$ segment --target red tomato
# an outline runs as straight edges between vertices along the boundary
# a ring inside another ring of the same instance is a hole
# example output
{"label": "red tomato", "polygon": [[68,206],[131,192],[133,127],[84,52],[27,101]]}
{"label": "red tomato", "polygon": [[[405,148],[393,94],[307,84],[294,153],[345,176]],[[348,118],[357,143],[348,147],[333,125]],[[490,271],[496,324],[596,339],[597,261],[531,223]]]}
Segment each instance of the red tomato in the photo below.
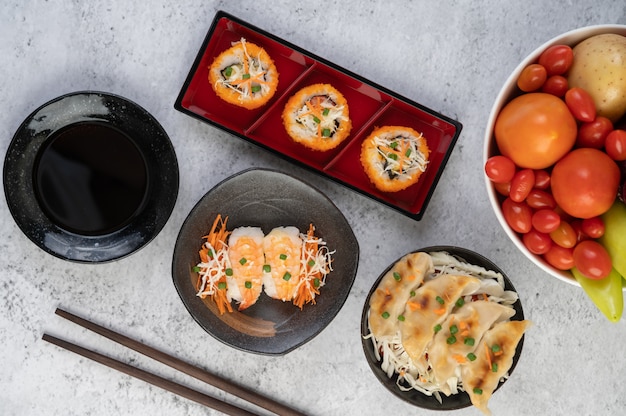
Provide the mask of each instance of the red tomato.
{"label": "red tomato", "polygon": [[502,109],[496,120],[494,132],[497,144],[501,153],[513,160],[519,168],[543,169],[552,165],[569,151],[575,143],[577,132],[577,126],[576,121],[563,101],[557,97],[544,93],[535,92],[522,95],[513,99]]}
{"label": "red tomato", "polygon": [[510,181],[505,183],[495,183],[493,184],[496,191],[500,194],[504,196],[508,196],[510,191],[511,185]]}
{"label": "red tomato", "polygon": [[549,209],[555,209],[557,205],[553,197],[549,192],[539,189],[534,189],[529,192],[526,198],[526,202],[531,208],[536,209],[542,209],[546,208]]}
{"label": "red tomato", "polygon": [[626,130],[616,129],[611,132],[606,136],[605,145],[605,149],[607,154],[614,160],[618,161],[622,161],[626,160]]}
{"label": "red tomato", "polygon": [[525,92],[530,92],[535,91],[542,87],[545,82],[547,78],[547,71],[542,65],[538,64],[530,64],[521,71],[519,78],[518,76],[517,85],[519,89]]}
{"label": "red tomato", "polygon": [[508,225],[515,231],[519,233],[527,233],[532,227],[532,210],[528,205],[522,202],[515,202],[510,198],[506,198],[502,204],[502,209],[503,215]]}
{"label": "red tomato", "polygon": [[563,97],[568,89],[569,85],[567,78],[561,75],[554,75],[548,77],[542,87],[541,91],[559,97]]}
{"label": "red tomato", "polygon": [[516,166],[512,160],[504,156],[497,155],[489,158],[485,164],[485,172],[487,176],[492,182],[499,183],[503,183],[510,182],[514,177],[516,170]]}
{"label": "red tomato", "polygon": [[559,270],[568,270],[574,267],[573,252],[573,248],[568,248],[562,247],[556,244],[553,244],[548,251],[544,254],[544,258],[548,263],[554,267]]}
{"label": "red tomato", "polygon": [[549,233],[550,237],[556,244],[562,247],[569,248],[573,248],[577,243],[577,235],[574,229],[569,223],[565,221],[561,221],[558,227],[553,231]]}
{"label": "red tomato", "polygon": [[524,201],[533,188],[535,182],[534,173],[533,169],[522,169],[515,174],[511,182],[511,187],[510,191],[509,196],[512,200],[516,202],[520,202]]}
{"label": "red tomato", "polygon": [[581,225],[581,231],[591,238],[595,239],[599,238],[603,236],[605,231],[605,226],[604,222],[601,217],[593,217],[582,220]]}
{"label": "red tomato", "polygon": [[564,74],[571,66],[573,59],[573,52],[571,47],[567,45],[553,45],[545,50],[540,56],[538,62],[545,67],[548,74],[551,75],[557,75]]}
{"label": "red tomato", "polygon": [[543,190],[549,188],[550,184],[550,175],[546,170],[542,169],[537,169],[539,170],[535,170],[535,188]]}
{"label": "red tomato", "polygon": [[522,235],[522,241],[526,247],[531,253],[539,255],[544,254],[548,251],[553,244],[551,239],[549,235],[538,231],[534,229],[532,229],[528,232]]}
{"label": "red tomato", "polygon": [[608,276],[612,268],[612,262],[608,253],[604,247],[599,243],[593,240],[581,241],[573,250],[574,265],[582,274],[591,279],[602,279]]}
{"label": "red tomato", "polygon": [[561,218],[554,210],[550,209],[541,209],[537,211],[532,215],[531,222],[534,228],[539,232],[548,234],[556,230],[559,226],[561,222]]}
{"label": "red tomato", "polygon": [[551,180],[551,187],[553,196],[561,209],[571,216],[583,219],[601,215],[609,209],[615,200],[620,179],[620,170],[616,163],[605,153],[599,150],[590,148],[580,148],[572,151],[556,163],[552,171]]}
{"label": "red tomato", "polygon": [[596,108],[594,100],[588,92],[579,87],[572,87],[565,94],[565,103],[575,118],[583,122],[592,122],[596,117]]}
{"label": "red tomato", "polygon": [[613,124],[607,117],[597,116],[593,121],[582,123],[579,127],[576,143],[576,147],[589,147],[599,149],[603,149],[607,135],[613,130]]}

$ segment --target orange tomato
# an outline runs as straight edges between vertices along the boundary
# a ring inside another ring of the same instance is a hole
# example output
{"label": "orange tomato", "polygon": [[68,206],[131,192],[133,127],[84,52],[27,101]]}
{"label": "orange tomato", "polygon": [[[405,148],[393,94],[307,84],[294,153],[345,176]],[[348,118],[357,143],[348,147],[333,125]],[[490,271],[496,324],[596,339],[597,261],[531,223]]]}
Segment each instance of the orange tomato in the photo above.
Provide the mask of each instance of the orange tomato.
{"label": "orange tomato", "polygon": [[577,137],[577,123],[563,100],[551,94],[537,92],[522,95],[509,102],[501,111],[497,117],[494,130],[496,142],[501,153],[514,161],[516,165],[522,168],[539,169],[548,168],[572,149]]}

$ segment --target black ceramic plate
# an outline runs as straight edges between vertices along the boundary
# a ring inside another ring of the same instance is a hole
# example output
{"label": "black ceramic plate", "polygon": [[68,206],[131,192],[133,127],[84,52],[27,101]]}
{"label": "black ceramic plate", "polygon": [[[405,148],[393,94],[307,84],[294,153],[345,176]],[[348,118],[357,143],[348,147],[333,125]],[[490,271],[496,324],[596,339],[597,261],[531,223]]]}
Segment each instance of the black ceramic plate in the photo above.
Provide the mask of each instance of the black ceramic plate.
{"label": "black ceramic plate", "polygon": [[[15,134],[5,156],[3,175],[4,189],[9,209],[19,228],[41,249],[59,258],[76,262],[99,263],[121,258],[135,252],[153,239],[165,225],[173,209],[178,194],[179,174],[176,156],[168,135],[154,117],[138,105],[122,97],[100,92],[82,91],[61,96],[43,105],[26,118]],[[82,197],[88,194],[90,189],[111,190],[103,200],[92,199],[93,211]],[[121,213],[122,217],[109,217],[93,228],[82,222],[82,218],[94,218],[104,212],[114,216]],[[92,164],[105,165],[87,169],[83,161],[79,163],[68,154],[76,151],[89,155]],[[125,188],[125,193],[119,193],[119,174],[141,182],[133,188]],[[73,143],[63,155],[50,151],[60,143]],[[133,198],[132,205],[124,206]]]}
{"label": "black ceramic plate", "polygon": [[[464,392],[449,396],[441,395],[442,403],[432,396],[428,396],[416,390],[406,391],[400,390],[396,384],[397,374],[389,378],[381,368],[380,363],[376,358],[371,340],[363,338],[369,334],[368,325],[369,304],[372,294],[376,289],[383,277],[400,258],[399,258],[386,269],[375,282],[365,301],[361,319],[361,341],[366,358],[371,369],[377,378],[388,390],[401,399],[418,407],[433,410],[453,410],[471,406],[471,402],[468,394]],[[504,276],[505,290],[516,291],[511,282],[502,270],[492,262],[483,256],[470,250],[452,246],[434,246],[420,249],[415,251],[428,253],[445,251],[461,260],[471,264],[480,266],[486,269],[498,272]],[[516,312],[511,320],[524,320],[524,315],[520,299],[512,305]],[[524,338],[523,336],[517,347],[509,373],[511,374],[516,366],[522,350]],[[505,382],[501,381],[497,389]]]}
{"label": "black ceramic plate", "polygon": [[[264,169],[248,169],[223,181],[203,196],[192,210],[183,224],[175,246],[172,269],[174,285],[188,311],[200,326],[215,338],[234,348],[259,354],[276,355],[286,354],[312,339],[328,325],[339,311],[347,298],[357,272],[359,253],[358,243],[345,217],[331,201],[316,189],[305,183],[288,175],[276,171]],[[257,303],[241,312],[234,306],[234,312],[220,315],[212,301],[208,298],[203,300],[196,296],[195,283],[197,275],[192,269],[199,263],[198,252],[204,242],[202,236],[206,234],[218,214],[228,216],[227,229],[231,230],[240,226],[259,226],[267,233],[276,226],[295,226],[302,232],[306,231],[312,222],[316,228],[316,235],[324,239],[331,250],[335,250],[332,272],[327,276],[325,285],[321,288],[315,304],[306,304],[301,310],[290,302],[283,302],[273,299],[262,293]]]}

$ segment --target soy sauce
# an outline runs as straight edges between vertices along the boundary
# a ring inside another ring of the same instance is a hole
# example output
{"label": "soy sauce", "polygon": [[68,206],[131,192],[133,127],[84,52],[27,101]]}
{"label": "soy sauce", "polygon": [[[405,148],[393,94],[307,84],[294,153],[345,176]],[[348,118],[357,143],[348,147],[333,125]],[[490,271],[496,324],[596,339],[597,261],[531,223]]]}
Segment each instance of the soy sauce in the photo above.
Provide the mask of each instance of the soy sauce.
{"label": "soy sauce", "polygon": [[139,149],[130,137],[120,130],[103,122],[85,122],[71,125],[53,134],[42,148],[35,164],[34,176],[35,192],[42,209],[52,222],[65,230],[82,235],[102,235],[114,232],[128,224],[141,210],[145,202],[148,185],[148,179],[146,162]]}

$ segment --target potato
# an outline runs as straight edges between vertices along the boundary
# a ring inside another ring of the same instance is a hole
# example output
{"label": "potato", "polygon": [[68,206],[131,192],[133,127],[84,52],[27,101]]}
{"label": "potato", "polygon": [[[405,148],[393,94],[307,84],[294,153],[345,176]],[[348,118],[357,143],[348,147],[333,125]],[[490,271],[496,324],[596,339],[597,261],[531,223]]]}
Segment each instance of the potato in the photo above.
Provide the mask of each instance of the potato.
{"label": "potato", "polygon": [[603,34],[593,36],[577,44],[573,49],[574,57],[572,65],[567,75],[569,86],[584,88],[592,97],[596,105],[597,114],[606,117],[615,123],[626,111],[626,37],[616,34]]}

